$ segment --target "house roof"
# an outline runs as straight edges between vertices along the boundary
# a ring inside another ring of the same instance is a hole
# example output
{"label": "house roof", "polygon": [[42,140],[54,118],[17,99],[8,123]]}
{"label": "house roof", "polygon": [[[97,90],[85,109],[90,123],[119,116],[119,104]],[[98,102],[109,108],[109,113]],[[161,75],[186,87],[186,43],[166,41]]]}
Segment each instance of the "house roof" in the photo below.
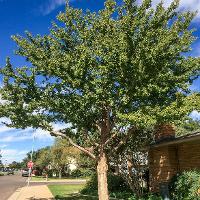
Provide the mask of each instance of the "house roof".
{"label": "house roof", "polygon": [[175,138],[171,138],[167,140],[163,140],[158,142],[156,142],[152,144],[151,144],[150,148],[154,148],[166,146],[180,144],[182,143],[195,141],[200,140],[200,132],[198,132],[200,131],[196,132],[182,136],[177,137]]}

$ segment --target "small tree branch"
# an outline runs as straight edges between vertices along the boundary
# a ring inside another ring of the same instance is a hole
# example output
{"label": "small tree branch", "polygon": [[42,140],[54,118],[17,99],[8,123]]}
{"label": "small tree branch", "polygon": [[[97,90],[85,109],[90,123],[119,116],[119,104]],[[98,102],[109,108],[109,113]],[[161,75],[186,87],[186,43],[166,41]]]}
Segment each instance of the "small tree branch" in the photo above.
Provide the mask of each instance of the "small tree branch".
{"label": "small tree branch", "polygon": [[88,133],[90,132],[86,129],[83,129],[83,134],[85,138],[86,139],[87,139],[90,144],[96,148],[100,145],[94,141],[89,135]]}
{"label": "small tree branch", "polygon": [[113,139],[115,139],[118,134],[118,132],[114,132],[116,133],[113,133],[109,139],[107,139],[106,143],[105,141],[105,146],[109,144]]}
{"label": "small tree branch", "polygon": [[63,133],[59,131],[52,131],[50,132],[51,136],[59,137],[57,136],[59,136],[68,140],[70,144],[77,148],[78,149],[86,154],[90,157],[95,160],[96,158],[96,156],[92,153],[86,149],[80,146],[74,142],[73,141],[72,139]]}
{"label": "small tree branch", "polygon": [[133,126],[131,127],[130,127],[126,135],[118,144],[114,149],[116,151],[123,145],[125,144],[131,135],[132,133],[133,135],[133,132],[137,129],[135,128],[137,127]]}

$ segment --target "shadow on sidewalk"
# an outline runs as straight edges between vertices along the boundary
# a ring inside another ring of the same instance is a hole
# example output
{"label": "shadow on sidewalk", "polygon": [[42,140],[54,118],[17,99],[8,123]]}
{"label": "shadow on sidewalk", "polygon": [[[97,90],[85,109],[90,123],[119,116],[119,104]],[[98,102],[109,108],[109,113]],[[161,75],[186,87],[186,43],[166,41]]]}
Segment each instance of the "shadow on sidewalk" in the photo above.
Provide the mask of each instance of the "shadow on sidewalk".
{"label": "shadow on sidewalk", "polygon": [[66,197],[63,197],[58,195],[54,198],[57,200],[98,200],[98,198],[97,197],[85,196],[78,194],[72,194]]}
{"label": "shadow on sidewalk", "polygon": [[55,198],[47,198],[49,199],[45,198],[40,198],[30,197],[32,198],[27,198],[27,200],[55,200]]}
{"label": "shadow on sidewalk", "polygon": [[88,196],[84,196],[77,194],[71,194],[73,195],[69,195],[66,197],[60,196],[58,195],[54,198],[51,199],[47,198],[49,199],[45,198],[36,198],[32,197],[26,200],[98,200],[98,199],[97,197],[93,197],[89,196],[88,198]]}
{"label": "shadow on sidewalk", "polygon": [[55,198],[40,198],[30,197],[32,198],[27,198],[27,200],[55,200]]}

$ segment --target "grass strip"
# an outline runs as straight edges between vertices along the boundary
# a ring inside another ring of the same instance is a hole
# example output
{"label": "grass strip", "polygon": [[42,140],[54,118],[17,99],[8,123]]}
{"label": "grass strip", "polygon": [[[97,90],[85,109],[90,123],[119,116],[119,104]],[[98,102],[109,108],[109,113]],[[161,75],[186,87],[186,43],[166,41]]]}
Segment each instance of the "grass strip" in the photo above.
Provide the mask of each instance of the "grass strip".
{"label": "grass strip", "polygon": [[[81,185],[48,185],[48,187],[56,200],[98,200],[98,198],[97,196],[85,195],[79,193],[80,191],[84,186],[84,184],[79,184]],[[109,199],[114,200],[119,200],[121,199],[112,198],[112,197]]]}

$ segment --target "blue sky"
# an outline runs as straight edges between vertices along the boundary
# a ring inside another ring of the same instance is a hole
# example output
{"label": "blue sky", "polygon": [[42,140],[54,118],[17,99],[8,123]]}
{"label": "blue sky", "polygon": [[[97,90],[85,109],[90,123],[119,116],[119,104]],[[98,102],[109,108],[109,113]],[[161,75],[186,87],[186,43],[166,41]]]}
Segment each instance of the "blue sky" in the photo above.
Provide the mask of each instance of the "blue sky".
{"label": "blue sky", "polygon": [[[10,39],[11,35],[18,34],[23,35],[25,30],[27,30],[34,34],[47,34],[51,25],[51,21],[54,20],[59,11],[63,11],[64,9],[65,0],[0,0],[0,66],[4,66],[6,56],[11,57],[11,61],[14,66],[20,66],[26,64],[24,59],[14,55],[14,49],[16,49],[15,43]],[[6,159],[8,163],[14,160],[20,161],[24,157],[26,153],[32,149],[32,136],[35,135],[34,149],[36,149],[53,144],[53,138],[50,137],[48,133],[41,130],[35,130],[35,131],[30,128],[26,130],[22,130],[10,129],[0,124],[0,150],[2,148],[4,163]],[[72,6],[84,9],[89,9],[95,11],[99,10],[103,6],[104,0],[71,0],[70,2]],[[180,9],[182,10],[186,9],[193,10],[200,10],[200,0],[181,0],[181,4]],[[200,39],[196,39],[198,40],[193,44],[193,50],[190,55],[197,57],[200,56]],[[200,12],[193,22],[192,27],[196,27],[197,31],[195,33],[196,37],[200,37]],[[200,79],[196,80],[191,88],[194,90],[200,91]],[[191,114],[195,118],[200,118],[200,114],[195,111]],[[168,6],[171,0],[166,0],[164,5]],[[153,0],[153,6],[160,1],[158,0]],[[64,126],[60,124],[61,125],[54,125],[58,128]],[[138,0],[139,4],[140,0]]]}

